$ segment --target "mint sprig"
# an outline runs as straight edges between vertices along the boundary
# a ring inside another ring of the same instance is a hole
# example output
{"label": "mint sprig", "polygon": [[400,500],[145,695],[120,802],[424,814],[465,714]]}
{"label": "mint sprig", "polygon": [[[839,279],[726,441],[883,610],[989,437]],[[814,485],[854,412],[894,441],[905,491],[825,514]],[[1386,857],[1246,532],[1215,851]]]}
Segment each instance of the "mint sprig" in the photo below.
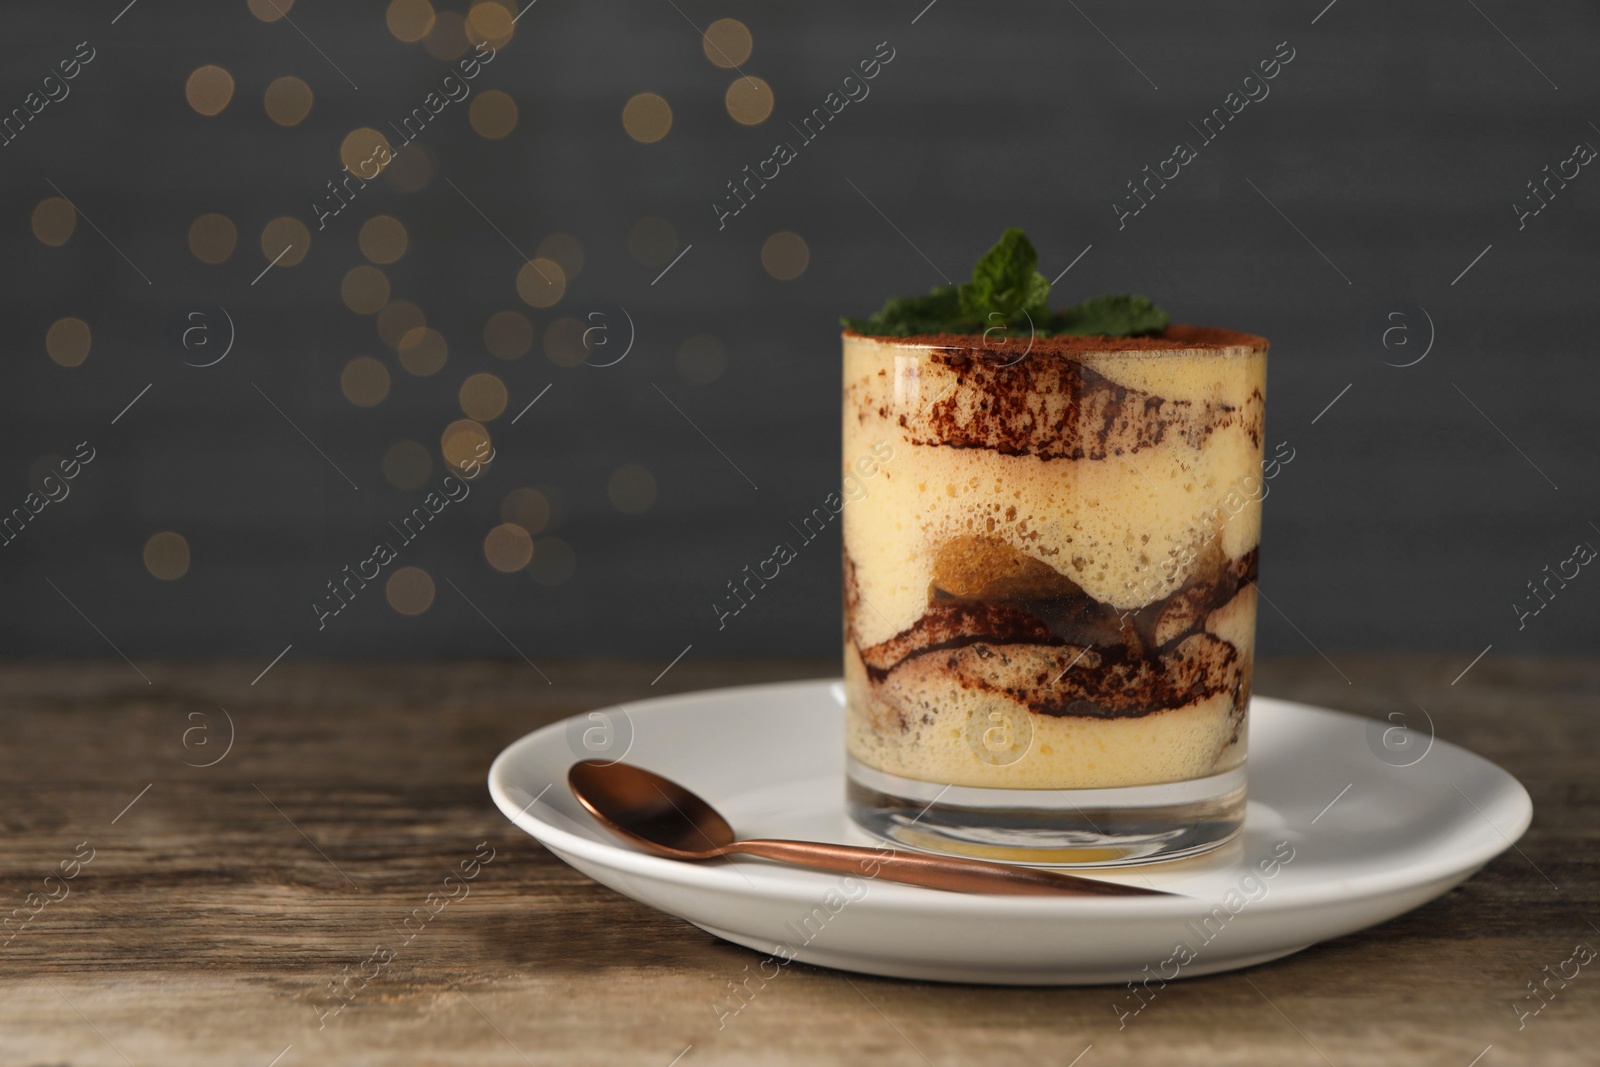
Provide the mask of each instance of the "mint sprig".
{"label": "mint sprig", "polygon": [[1096,297],[1052,315],[1049,304],[1050,281],[1037,271],[1037,251],[1021,230],[1010,227],[975,266],[971,281],[934,287],[927,295],[889,298],[879,310],[866,319],[842,317],[841,324],[859,333],[876,336],[907,336],[933,334],[992,334],[997,329],[1007,334],[1040,336],[1091,335],[1120,337],[1153,334],[1163,331],[1170,320],[1164,312],[1144,296],[1114,295]]}
{"label": "mint sprig", "polygon": [[985,323],[984,328],[1000,325],[1002,320],[1013,329],[1027,329],[1029,322],[1037,324],[1050,318],[1048,300],[1051,282],[1036,270],[1037,256],[1035,248],[1019,228],[1005,230],[1000,240],[977,262],[971,280],[956,287],[963,315]]}
{"label": "mint sprig", "polygon": [[1107,295],[1089,299],[1058,314],[1052,321],[1052,331],[1059,335],[1092,335],[1122,337],[1161,333],[1169,323],[1169,316],[1146,297],[1137,295]]}

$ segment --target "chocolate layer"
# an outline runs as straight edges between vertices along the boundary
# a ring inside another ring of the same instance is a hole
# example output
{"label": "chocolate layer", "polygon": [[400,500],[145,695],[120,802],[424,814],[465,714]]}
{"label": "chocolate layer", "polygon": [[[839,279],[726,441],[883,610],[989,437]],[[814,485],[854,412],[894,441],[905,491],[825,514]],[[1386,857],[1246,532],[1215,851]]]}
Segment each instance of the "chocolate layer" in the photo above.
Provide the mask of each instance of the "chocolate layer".
{"label": "chocolate layer", "polygon": [[[1242,709],[1248,664],[1235,645],[1203,630],[1207,615],[1230,602],[1257,573],[1258,550],[1232,561],[1216,558],[1197,577],[1168,596],[1129,613],[1096,600],[1046,564],[986,538],[964,538],[940,555],[926,611],[913,626],[885,641],[858,650],[870,680],[880,683],[901,666],[927,656],[945,655],[944,667],[960,685],[1002,692],[1038,714],[1103,718],[1138,717],[1231,691]],[[859,602],[853,590],[853,564],[846,554],[846,599],[852,614]]]}
{"label": "chocolate layer", "polygon": [[1214,431],[1241,423],[1255,444],[1261,444],[1261,404],[1252,404],[1249,412],[1221,402],[1172,399],[1115,383],[1079,360],[1061,357],[1031,358],[1010,364],[977,351],[932,352],[930,362],[948,368],[956,377],[957,387],[916,416],[902,414],[898,419],[913,444],[988,449],[1008,455],[1032,455],[1042,459],[1102,459],[1139,452],[1177,436],[1197,450]]}

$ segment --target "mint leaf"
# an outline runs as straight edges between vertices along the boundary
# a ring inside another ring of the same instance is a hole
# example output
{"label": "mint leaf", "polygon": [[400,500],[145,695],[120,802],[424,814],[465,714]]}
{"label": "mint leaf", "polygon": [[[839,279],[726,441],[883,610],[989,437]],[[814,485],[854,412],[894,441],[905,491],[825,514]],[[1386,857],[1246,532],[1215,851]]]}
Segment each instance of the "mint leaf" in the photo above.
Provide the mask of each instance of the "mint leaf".
{"label": "mint leaf", "polygon": [[1010,335],[1096,335],[1120,337],[1159,333],[1168,325],[1168,316],[1144,296],[1112,295],[1093,298],[1054,315],[1049,308],[1050,281],[1037,271],[1037,251],[1021,230],[1010,227],[976,265],[970,282],[937,286],[927,294],[891,298],[868,319],[841,317],[842,325],[863,335],[903,337],[938,334],[982,335],[1000,326]]}
{"label": "mint leaf", "polygon": [[1095,335],[1121,337],[1159,333],[1169,324],[1169,316],[1146,297],[1135,295],[1108,295],[1090,299],[1061,312],[1049,324],[1049,332],[1056,335]]}
{"label": "mint leaf", "polygon": [[882,336],[912,336],[922,334],[955,333],[969,332],[972,324],[963,319],[956,286],[936,286],[928,295],[889,298],[881,309],[867,319],[843,318],[841,324],[859,333]]}
{"label": "mint leaf", "polygon": [[992,317],[997,312],[1014,329],[1026,329],[1030,320],[1037,325],[1049,317],[1049,281],[1036,271],[1037,254],[1032,244],[1020,229],[1009,228],[975,266],[971,281],[959,287],[961,309],[964,313],[989,325],[996,325]]}

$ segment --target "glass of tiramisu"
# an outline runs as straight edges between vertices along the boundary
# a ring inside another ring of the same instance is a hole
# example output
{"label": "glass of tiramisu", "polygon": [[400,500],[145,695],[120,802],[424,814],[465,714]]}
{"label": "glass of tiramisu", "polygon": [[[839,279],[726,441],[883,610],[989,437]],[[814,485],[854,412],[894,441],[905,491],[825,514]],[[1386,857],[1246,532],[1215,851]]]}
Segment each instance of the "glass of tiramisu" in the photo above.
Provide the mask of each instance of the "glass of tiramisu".
{"label": "glass of tiramisu", "polygon": [[843,339],[843,458],[848,494],[843,513],[845,666],[849,808],[860,826],[906,845],[1024,863],[1118,865],[1191,855],[1219,846],[1240,831],[1245,808],[1246,723],[1253,661],[1267,341],[1227,329],[1175,325],[1143,298],[1110,297],[1052,313],[1026,237],[1009,230],[968,283],[893,302],[869,320],[848,320]]}

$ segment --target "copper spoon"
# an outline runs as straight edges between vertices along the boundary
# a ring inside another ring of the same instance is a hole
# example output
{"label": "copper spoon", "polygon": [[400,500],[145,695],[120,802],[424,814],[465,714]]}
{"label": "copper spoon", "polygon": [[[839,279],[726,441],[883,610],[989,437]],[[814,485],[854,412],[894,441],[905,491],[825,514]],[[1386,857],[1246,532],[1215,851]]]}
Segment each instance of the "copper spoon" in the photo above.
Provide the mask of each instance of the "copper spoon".
{"label": "copper spoon", "polygon": [[740,853],[816,869],[844,872],[947,891],[1017,895],[1173,896],[1158,890],[1094,880],[1054,871],[957,857],[897,850],[887,845],[879,849],[815,842],[763,839],[737,840],[730,825],[706,800],[668,779],[627,763],[590,760],[575,763],[568,772],[569,785],[578,801],[614,834],[654,854],[680,860],[707,860]]}

